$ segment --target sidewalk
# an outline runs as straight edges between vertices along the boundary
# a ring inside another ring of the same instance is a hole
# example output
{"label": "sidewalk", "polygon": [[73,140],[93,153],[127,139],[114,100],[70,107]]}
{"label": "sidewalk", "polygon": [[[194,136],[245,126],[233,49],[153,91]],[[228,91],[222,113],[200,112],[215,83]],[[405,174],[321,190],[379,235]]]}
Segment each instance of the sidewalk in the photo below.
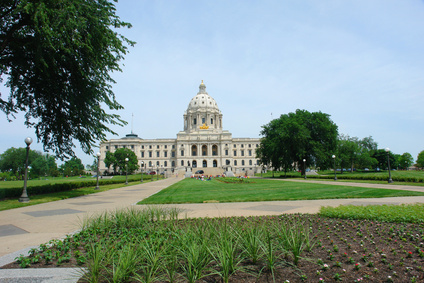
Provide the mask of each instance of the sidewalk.
{"label": "sidewalk", "polygon": [[[0,211],[0,266],[11,262],[22,253],[26,252],[32,247],[36,247],[53,239],[60,238],[79,229],[79,224],[85,216],[112,210],[128,207],[153,194],[181,180],[173,177],[167,179],[130,186],[71,199],[53,202],[5,211]],[[193,217],[217,217],[234,216],[275,215],[285,213],[317,213],[321,206],[336,206],[350,204],[356,205],[379,204],[424,203],[424,196],[422,197],[410,197],[359,199],[308,200],[298,201],[274,201],[262,202],[228,203],[180,204],[166,205],[179,208],[183,211],[182,216]],[[0,269],[0,282],[77,282],[78,276],[75,269],[53,268],[40,270],[10,270]],[[391,185],[308,180],[295,180],[285,179],[284,181],[300,182],[323,183],[331,185],[338,185],[381,188],[411,190],[424,192],[424,187]]]}

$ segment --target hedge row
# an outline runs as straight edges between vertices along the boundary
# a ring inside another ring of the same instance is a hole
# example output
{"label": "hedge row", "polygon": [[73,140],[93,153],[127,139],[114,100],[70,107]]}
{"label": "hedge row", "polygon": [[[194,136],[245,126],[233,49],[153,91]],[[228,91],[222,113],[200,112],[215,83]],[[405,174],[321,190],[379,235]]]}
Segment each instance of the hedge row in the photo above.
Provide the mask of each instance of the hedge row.
{"label": "hedge row", "polygon": [[[29,196],[36,195],[59,192],[68,191],[75,189],[86,187],[91,187],[96,186],[96,180],[89,180],[85,181],[80,181],[64,183],[53,183],[44,185],[34,186],[27,186],[27,192]],[[17,198],[21,196],[23,188],[0,188],[0,199],[7,198]],[[103,179],[99,181],[99,185],[108,185],[121,183],[125,183],[125,179]],[[136,181],[140,179],[135,176],[129,176],[127,181]]]}
{"label": "hedge row", "polygon": [[[385,175],[374,176],[366,175],[354,176],[337,174],[337,179],[350,180],[360,180],[381,181],[387,181],[389,176]],[[424,178],[412,177],[408,177],[396,176],[391,178],[393,179],[391,180],[398,182],[424,182]],[[334,175],[307,175],[307,178],[316,179],[334,179]],[[280,175],[280,177],[285,178],[299,178],[299,176],[294,176],[286,175],[288,176]]]}

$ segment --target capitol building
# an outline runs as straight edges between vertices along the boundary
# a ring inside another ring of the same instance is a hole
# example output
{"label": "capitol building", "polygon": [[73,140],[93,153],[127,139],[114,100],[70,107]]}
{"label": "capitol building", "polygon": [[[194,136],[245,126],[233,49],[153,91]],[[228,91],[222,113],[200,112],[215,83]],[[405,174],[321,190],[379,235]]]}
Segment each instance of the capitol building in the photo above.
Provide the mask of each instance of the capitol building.
{"label": "capitol building", "polygon": [[256,150],[259,146],[260,138],[233,138],[231,133],[223,128],[223,115],[219,109],[216,101],[206,91],[206,85],[202,82],[199,87],[199,92],[191,100],[183,116],[184,124],[184,130],[177,133],[176,139],[144,139],[133,133],[119,139],[111,139],[100,143],[100,172],[110,171],[105,165],[103,161],[108,151],[113,152],[119,148],[128,148],[136,154],[139,166],[143,165],[143,173],[152,170],[180,176],[186,176],[199,170],[203,170],[205,175],[219,175],[225,172],[236,175],[250,175],[260,170],[259,161],[256,157]]}

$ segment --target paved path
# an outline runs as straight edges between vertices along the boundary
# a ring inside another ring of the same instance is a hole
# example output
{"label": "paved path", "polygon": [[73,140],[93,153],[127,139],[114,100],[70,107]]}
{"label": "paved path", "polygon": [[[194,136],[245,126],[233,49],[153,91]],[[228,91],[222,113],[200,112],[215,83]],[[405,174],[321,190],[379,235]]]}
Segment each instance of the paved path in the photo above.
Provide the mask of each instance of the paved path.
{"label": "paved path", "polygon": [[[128,207],[180,180],[179,178],[169,178],[164,180],[139,184],[80,197],[4,211],[0,211],[0,266],[12,261],[21,253],[55,238],[60,238],[79,229],[79,222],[88,215]],[[180,208],[187,217],[210,217],[264,215],[274,215],[284,213],[317,213],[321,206],[337,206],[343,204],[363,205],[368,204],[392,204],[424,202],[424,197],[399,197],[397,198],[351,199],[316,200],[300,201],[285,201],[229,203],[181,204],[168,206]],[[73,269],[45,269],[37,275],[35,270],[8,270],[0,269],[0,282],[40,282],[63,282],[64,278],[74,278],[70,282],[76,282],[78,277]],[[424,192],[424,187],[391,185],[308,180],[286,180],[285,181],[297,182],[326,183],[324,184],[397,189],[420,191]]]}

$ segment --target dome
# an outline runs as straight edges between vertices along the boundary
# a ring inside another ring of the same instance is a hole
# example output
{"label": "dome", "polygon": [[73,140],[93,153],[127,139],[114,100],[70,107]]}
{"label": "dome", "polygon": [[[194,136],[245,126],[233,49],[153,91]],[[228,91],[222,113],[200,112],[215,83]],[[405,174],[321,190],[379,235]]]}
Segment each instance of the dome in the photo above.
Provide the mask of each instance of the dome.
{"label": "dome", "polygon": [[219,112],[219,110],[218,106],[216,102],[206,91],[206,87],[204,83],[203,84],[203,80],[199,87],[199,91],[196,96],[192,98],[188,106],[187,111],[188,112],[197,111],[201,109],[210,110],[215,110]]}

